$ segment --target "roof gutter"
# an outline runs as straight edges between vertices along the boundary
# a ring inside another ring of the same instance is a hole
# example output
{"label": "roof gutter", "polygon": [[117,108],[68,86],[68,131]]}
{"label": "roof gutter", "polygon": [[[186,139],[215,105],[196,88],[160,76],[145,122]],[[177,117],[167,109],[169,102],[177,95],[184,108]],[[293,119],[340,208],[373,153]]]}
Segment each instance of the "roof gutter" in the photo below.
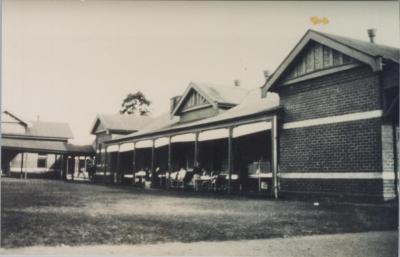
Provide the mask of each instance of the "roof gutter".
{"label": "roof gutter", "polygon": [[50,137],[38,136],[20,135],[3,133],[2,135],[1,133],[1,138],[12,138],[19,139],[38,140],[42,140],[59,141],[67,141],[70,139],[72,139],[72,137]]}
{"label": "roof gutter", "polygon": [[[235,123],[234,121],[238,119],[242,119],[249,118],[252,116],[258,115],[275,112],[280,110],[284,107],[281,105],[276,106],[276,107],[266,110],[261,111],[254,113],[249,114],[242,116],[227,119],[208,123],[204,124],[194,125],[189,126],[180,128],[168,128],[164,130],[160,130],[147,133],[139,135],[133,135],[129,137],[119,138],[108,140],[103,143],[109,144],[123,142],[128,140],[144,138],[142,139],[148,139],[149,137],[160,136],[166,136],[171,134],[177,132],[187,131],[188,133],[193,132],[198,130],[213,129],[226,126],[231,126]],[[244,123],[242,122],[236,122],[239,123]]]}

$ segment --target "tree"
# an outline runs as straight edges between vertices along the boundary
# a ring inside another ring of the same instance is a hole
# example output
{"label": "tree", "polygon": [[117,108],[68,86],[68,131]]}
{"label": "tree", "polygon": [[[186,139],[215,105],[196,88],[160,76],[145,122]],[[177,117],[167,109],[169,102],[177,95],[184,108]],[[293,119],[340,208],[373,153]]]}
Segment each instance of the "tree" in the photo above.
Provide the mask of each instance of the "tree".
{"label": "tree", "polygon": [[120,113],[123,114],[133,114],[137,113],[142,116],[142,115],[146,115],[150,113],[149,107],[151,103],[140,90],[134,94],[130,93],[129,93],[123,101],[121,106]]}

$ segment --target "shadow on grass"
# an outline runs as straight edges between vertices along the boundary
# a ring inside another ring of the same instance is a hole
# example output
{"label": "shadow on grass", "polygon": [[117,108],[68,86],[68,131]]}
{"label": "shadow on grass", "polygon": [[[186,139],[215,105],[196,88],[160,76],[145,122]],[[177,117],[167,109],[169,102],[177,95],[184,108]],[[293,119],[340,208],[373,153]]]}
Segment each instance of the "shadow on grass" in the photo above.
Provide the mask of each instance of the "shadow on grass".
{"label": "shadow on grass", "polygon": [[321,210],[311,211],[306,214],[300,211],[289,214],[254,217],[231,215],[210,215],[206,216],[196,215],[185,216],[179,215],[117,215],[97,215],[70,213],[36,213],[7,211],[3,212],[1,221],[2,229],[2,246],[7,248],[38,245],[61,245],[120,244],[135,244],[165,242],[177,241],[181,242],[210,241],[288,237],[302,235],[326,234],[380,230],[391,230],[397,227],[397,214],[387,209],[374,211],[369,208],[358,208],[353,210],[337,210],[333,211]]}
{"label": "shadow on grass", "polygon": [[[129,244],[151,243],[177,241],[182,242],[269,238],[276,237],[289,237],[299,235],[325,234],[379,230],[392,230],[397,229],[398,211],[396,206],[365,205],[325,204],[316,207],[309,203],[303,202],[254,200],[250,199],[236,201],[240,196],[211,195],[176,191],[150,190],[128,187],[95,185],[76,183],[65,183],[61,181],[43,181],[37,180],[25,181],[7,180],[2,182],[1,244],[5,248],[40,245],[48,245]],[[94,202],[99,211],[92,210]]]}

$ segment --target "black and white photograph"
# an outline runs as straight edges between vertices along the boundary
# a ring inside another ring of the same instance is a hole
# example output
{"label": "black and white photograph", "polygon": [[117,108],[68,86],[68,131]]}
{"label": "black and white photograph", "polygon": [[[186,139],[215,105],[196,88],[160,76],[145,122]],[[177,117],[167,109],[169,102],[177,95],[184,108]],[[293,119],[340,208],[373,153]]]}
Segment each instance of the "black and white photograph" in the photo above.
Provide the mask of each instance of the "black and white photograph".
{"label": "black and white photograph", "polygon": [[165,1],[106,0],[1,0],[1,179],[1,197],[0,256],[159,256],[376,257],[398,257],[399,193],[399,64],[400,22],[398,1]]}

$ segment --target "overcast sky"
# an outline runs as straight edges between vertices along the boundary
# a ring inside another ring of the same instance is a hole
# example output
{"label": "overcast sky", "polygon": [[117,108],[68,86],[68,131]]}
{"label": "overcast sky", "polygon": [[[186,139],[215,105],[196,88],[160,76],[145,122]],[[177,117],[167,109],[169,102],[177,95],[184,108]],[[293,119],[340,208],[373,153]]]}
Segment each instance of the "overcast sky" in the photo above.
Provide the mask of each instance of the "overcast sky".
{"label": "overcast sky", "polygon": [[[239,79],[245,88],[259,87],[264,83],[263,70],[269,69],[272,73],[307,30],[312,29],[367,40],[366,28],[377,28],[377,43],[399,46],[398,2],[245,2],[187,2],[87,1],[34,1],[6,0],[3,7],[3,61],[2,108],[10,110],[28,120],[40,119],[46,121],[69,122],[75,137],[73,142],[80,144],[91,143],[90,129],[97,113],[117,113],[126,94],[140,90],[152,101],[152,114],[157,115],[168,110],[170,97],[181,94],[192,80],[216,84],[233,84],[234,79]],[[326,25],[314,25],[309,21],[312,16],[325,17],[331,22]]]}

